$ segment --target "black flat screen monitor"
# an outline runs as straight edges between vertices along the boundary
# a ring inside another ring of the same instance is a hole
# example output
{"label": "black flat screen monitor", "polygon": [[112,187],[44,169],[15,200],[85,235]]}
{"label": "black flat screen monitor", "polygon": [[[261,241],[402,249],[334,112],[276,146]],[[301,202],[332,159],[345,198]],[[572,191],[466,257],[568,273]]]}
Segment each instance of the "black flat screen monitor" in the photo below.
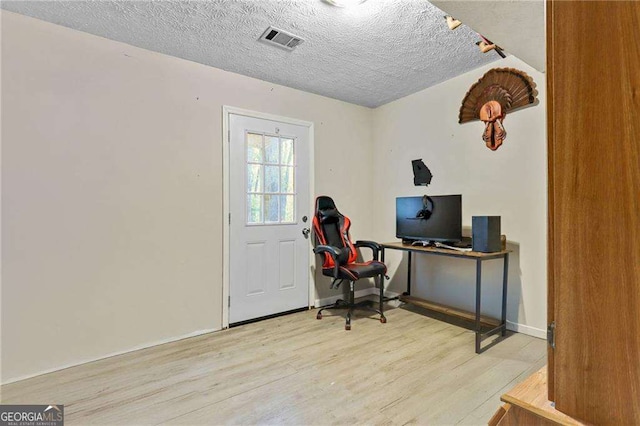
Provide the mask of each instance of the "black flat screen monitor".
{"label": "black flat screen monitor", "polygon": [[[404,240],[419,241],[457,242],[462,240],[462,216],[461,195],[441,195],[439,196],[430,196],[432,203],[424,200],[422,196],[412,197],[396,197],[396,237]],[[432,214],[420,214],[426,207]],[[428,219],[422,218],[429,215]]]}

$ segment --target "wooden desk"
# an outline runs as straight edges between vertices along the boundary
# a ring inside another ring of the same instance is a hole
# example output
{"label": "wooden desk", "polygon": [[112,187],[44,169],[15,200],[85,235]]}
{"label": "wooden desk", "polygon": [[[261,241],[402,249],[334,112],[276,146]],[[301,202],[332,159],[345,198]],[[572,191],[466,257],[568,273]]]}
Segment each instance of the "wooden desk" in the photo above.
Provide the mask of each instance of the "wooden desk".
{"label": "wooden desk", "polygon": [[[476,353],[481,353],[481,343],[483,339],[500,331],[503,337],[506,333],[506,312],[508,269],[508,261],[510,250],[503,250],[499,252],[489,253],[466,251],[466,252],[441,248],[416,246],[399,242],[382,243],[381,259],[384,263],[386,249],[406,251],[408,256],[407,290],[399,299],[404,302],[414,304],[426,309],[458,317],[468,321],[473,321],[476,335],[475,346]],[[412,253],[447,256],[475,260],[476,264],[476,286],[475,309],[473,313],[425,300],[411,295]],[[482,262],[487,260],[503,258],[503,279],[501,319],[499,320],[481,315]],[[483,332],[483,327],[490,329]]]}

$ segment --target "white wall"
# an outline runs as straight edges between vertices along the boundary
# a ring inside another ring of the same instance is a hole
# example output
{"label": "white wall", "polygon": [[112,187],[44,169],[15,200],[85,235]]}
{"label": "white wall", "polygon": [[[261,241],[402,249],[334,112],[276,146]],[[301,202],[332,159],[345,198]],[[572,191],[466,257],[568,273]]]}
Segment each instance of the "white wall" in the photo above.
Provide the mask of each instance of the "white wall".
{"label": "white wall", "polygon": [[[2,14],[2,383],[185,335],[221,328],[222,286],[222,104],[315,122],[315,193],[333,195],[343,211],[352,216],[354,237],[367,238],[372,230],[370,177],[374,168],[371,147],[372,110],[144,50],[4,11]],[[324,282],[318,284],[321,298],[330,295]],[[336,152],[359,161],[341,161]]]}
{"label": "white wall", "polygon": [[[482,124],[457,125],[457,110],[466,90],[489,66],[374,110],[364,108],[177,59],[7,12],[2,10],[2,349],[2,383],[9,381],[221,326],[222,286],[222,104],[315,122],[315,194],[330,194],[353,220],[353,238],[394,240],[394,197],[423,194],[423,190],[412,186],[410,159],[423,158],[435,175],[429,194],[463,193],[465,224],[470,225],[471,215],[501,214],[503,229],[515,251],[511,261],[509,319],[534,331],[545,328],[545,276],[546,194],[544,108],[539,106],[512,114],[504,121],[509,136],[498,152],[490,152],[481,141]],[[447,259],[422,259],[417,268],[424,294],[444,302],[471,307],[473,268]],[[513,57],[498,63],[523,69],[534,77],[544,106],[544,77]],[[389,254],[393,278],[391,290],[401,291],[404,274],[399,256]],[[486,267],[485,278],[495,294],[501,266]],[[331,296],[323,280],[318,283],[319,297]],[[497,305],[488,303],[489,314],[497,310]]]}
{"label": "white wall", "polygon": [[[475,70],[433,87],[378,108],[374,113],[374,167],[376,171],[374,201],[375,237],[379,240],[395,240],[395,196],[463,194],[463,225],[469,235],[472,215],[500,215],[503,234],[507,236],[512,253],[510,263],[507,318],[511,327],[543,338],[546,327],[546,155],[545,76],[511,55],[506,59]],[[482,122],[458,124],[458,112],[463,98],[470,86],[488,70],[495,67],[513,67],[527,72],[537,85],[539,105],[508,114],[504,122],[508,136],[502,147],[494,152],[487,149],[481,138],[484,127]],[[475,287],[475,262],[432,256],[417,256],[412,293],[447,304],[474,309]],[[484,312],[499,318],[500,305],[502,261],[494,260],[483,263]],[[388,252],[387,258],[393,276],[390,291],[403,292],[406,281],[406,258],[396,252]],[[421,157],[434,175],[432,183],[428,188],[413,186],[411,160]]]}

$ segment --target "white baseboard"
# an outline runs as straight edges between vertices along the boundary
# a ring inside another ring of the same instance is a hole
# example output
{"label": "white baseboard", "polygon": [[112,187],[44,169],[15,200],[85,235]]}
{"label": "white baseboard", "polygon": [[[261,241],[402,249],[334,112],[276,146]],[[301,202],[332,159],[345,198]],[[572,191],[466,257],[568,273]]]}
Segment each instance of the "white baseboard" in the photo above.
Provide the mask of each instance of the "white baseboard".
{"label": "white baseboard", "polygon": [[507,329],[513,331],[521,333],[542,339],[546,339],[546,330],[541,329],[534,327],[514,322],[507,320]]}
{"label": "white baseboard", "polygon": [[9,379],[1,383],[1,385],[5,385],[16,382],[32,378],[38,376],[58,371],[88,363],[97,361],[151,347],[173,342],[210,333],[221,330],[222,329],[207,329],[197,331],[183,335],[143,344],[126,350],[114,352],[103,356],[87,359],[49,369],[43,370],[38,372]]}

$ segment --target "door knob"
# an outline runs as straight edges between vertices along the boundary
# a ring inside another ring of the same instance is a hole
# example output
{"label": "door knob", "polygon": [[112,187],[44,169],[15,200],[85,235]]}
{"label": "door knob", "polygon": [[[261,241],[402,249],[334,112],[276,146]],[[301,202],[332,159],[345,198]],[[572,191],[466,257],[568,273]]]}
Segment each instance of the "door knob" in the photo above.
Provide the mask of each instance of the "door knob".
{"label": "door knob", "polygon": [[304,235],[305,239],[308,239],[309,238],[310,230],[309,228],[304,228],[302,231],[303,237]]}

